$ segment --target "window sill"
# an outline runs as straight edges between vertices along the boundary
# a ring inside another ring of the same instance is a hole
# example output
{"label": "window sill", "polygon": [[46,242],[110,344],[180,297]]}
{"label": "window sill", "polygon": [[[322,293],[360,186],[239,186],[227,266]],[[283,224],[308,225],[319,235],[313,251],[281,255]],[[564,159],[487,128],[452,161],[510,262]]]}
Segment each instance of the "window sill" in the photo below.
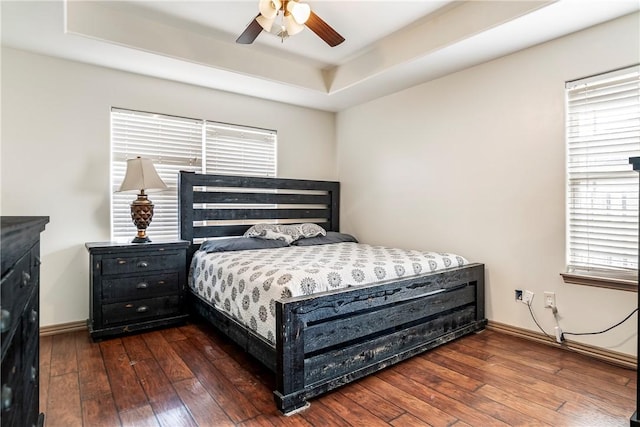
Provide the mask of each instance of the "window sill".
{"label": "window sill", "polygon": [[598,287],[632,292],[638,292],[638,282],[635,280],[621,279],[617,279],[591,275],[587,275],[571,273],[560,273],[565,283]]}

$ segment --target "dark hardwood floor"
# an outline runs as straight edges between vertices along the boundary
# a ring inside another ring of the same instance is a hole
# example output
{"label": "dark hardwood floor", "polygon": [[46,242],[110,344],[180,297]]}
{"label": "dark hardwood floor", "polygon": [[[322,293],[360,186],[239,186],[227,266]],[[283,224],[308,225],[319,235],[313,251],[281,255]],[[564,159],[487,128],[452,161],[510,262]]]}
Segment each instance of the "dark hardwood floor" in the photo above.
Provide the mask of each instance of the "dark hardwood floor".
{"label": "dark hardwood floor", "polygon": [[592,426],[627,426],[635,407],[636,373],[577,354],[490,331],[465,337],[313,400],[309,409],[287,418],[276,411],[272,396],[274,379],[270,372],[207,326],[198,324],[189,325],[93,343],[86,331],[41,338],[41,384],[40,403],[48,427],[99,426],[386,426],[503,426],[507,425]]}

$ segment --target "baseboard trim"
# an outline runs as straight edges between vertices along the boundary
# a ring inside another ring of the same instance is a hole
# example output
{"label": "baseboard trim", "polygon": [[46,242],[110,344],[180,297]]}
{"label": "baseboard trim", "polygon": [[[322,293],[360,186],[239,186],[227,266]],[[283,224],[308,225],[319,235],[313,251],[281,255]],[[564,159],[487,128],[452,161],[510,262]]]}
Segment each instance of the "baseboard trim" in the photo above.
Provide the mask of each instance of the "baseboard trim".
{"label": "baseboard trim", "polygon": [[489,320],[487,325],[487,329],[493,330],[549,345],[555,347],[580,353],[600,360],[626,368],[635,370],[637,367],[637,357],[622,353],[569,340],[565,340],[562,345],[552,341],[542,333],[537,332],[493,321]]}
{"label": "baseboard trim", "polygon": [[39,333],[40,337],[47,336],[55,335],[72,332],[78,331],[87,330],[87,326],[86,321],[75,321],[66,323],[41,327]]}

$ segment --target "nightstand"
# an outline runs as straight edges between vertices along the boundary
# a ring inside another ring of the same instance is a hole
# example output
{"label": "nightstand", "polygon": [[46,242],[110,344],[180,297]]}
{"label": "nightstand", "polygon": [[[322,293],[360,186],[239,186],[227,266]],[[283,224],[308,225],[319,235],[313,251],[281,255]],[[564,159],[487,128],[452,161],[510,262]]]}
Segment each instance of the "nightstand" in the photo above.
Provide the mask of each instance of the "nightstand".
{"label": "nightstand", "polygon": [[184,321],[188,316],[186,308],[186,292],[187,282],[186,253],[190,243],[186,241],[165,241],[140,244],[129,243],[93,242],[85,244],[90,256],[90,317],[88,321],[88,328],[92,338],[100,338],[176,324]]}

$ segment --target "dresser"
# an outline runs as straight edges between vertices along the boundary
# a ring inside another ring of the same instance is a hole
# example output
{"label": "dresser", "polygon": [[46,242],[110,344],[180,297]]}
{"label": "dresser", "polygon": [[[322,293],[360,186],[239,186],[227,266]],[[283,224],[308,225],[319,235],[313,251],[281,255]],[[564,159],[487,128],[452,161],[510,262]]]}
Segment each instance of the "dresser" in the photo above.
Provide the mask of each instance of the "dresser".
{"label": "dresser", "polygon": [[49,221],[49,217],[16,217],[2,216],[0,220],[1,226],[0,244],[1,248],[1,296],[0,300],[1,362],[1,406],[0,423],[2,427],[9,426],[29,427],[43,424],[44,415],[39,413],[39,289],[40,267],[40,235]]}
{"label": "dresser", "polygon": [[88,321],[88,328],[92,338],[101,338],[181,323],[188,317],[186,306],[187,271],[186,262],[186,252],[190,242],[178,240],[173,241],[142,243],[116,243],[108,242],[86,243],[90,261],[90,317]]}

